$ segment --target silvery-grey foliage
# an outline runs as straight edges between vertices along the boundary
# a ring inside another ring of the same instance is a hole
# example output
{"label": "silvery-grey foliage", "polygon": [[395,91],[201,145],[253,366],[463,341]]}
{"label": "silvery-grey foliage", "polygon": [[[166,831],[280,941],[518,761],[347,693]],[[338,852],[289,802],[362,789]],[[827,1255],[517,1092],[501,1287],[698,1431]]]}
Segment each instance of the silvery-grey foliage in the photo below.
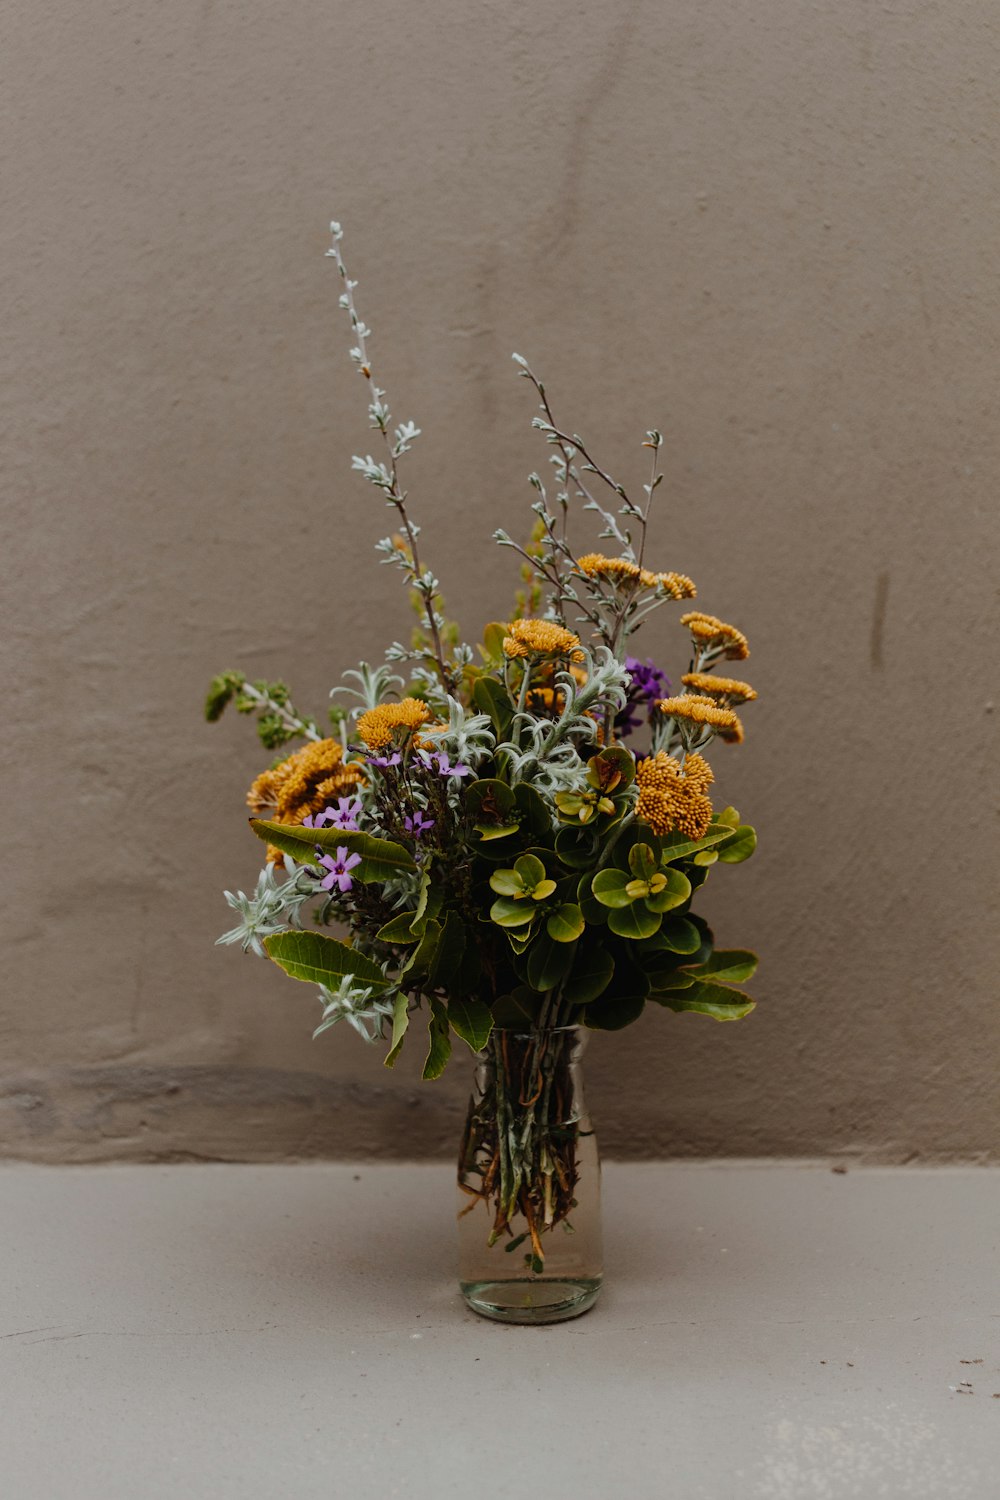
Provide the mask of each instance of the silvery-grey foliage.
{"label": "silvery-grey foliage", "polygon": [[314,1038],[344,1019],[370,1044],[383,1036],[383,1025],[392,1018],[394,996],[375,995],[373,987],[355,983],[351,975],[344,975],[335,990],[320,983],[319,998],[323,1006],[322,1020],[313,1033]]}
{"label": "silvery-grey foliage", "polygon": [[421,740],[426,745],[432,745],[438,750],[446,752],[452,762],[463,763],[475,769],[482,761],[494,753],[496,741],[491,719],[485,714],[469,712],[459,701],[448,695],[448,723],[440,727],[428,727],[421,731]]}
{"label": "silvery-grey foliage", "polygon": [[358,686],[338,685],[331,690],[330,696],[345,694],[360,701],[351,711],[352,717],[357,717],[362,713],[374,708],[404,688],[404,681],[385,664],[373,669],[365,662],[361,662],[358,669],[347,669],[341,676],[357,681]]}
{"label": "silvery-grey foliage", "polygon": [[289,859],[284,867],[293,871],[288,879],[278,883],[273,866],[267,865],[261,870],[254,893],[250,897],[242,891],[224,891],[226,902],[241,916],[238,925],[218,938],[217,944],[241,944],[244,952],[251,951],[260,957],[267,957],[262,941],[268,936],[301,925],[301,908],[318,893],[319,886],[316,878]]}

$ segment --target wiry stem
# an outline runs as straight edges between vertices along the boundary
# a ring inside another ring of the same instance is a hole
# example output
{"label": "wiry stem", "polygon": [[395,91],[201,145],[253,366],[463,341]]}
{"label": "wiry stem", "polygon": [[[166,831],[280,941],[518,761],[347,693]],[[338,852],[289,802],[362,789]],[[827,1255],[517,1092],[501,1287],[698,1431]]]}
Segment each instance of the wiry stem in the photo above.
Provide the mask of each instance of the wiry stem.
{"label": "wiry stem", "polygon": [[421,595],[433,646],[433,656],[446,694],[454,690],[454,675],[447,666],[438,623],[434,592],[424,586],[418,548],[417,533],[406,512],[406,493],[401,487],[398,475],[398,459],[405,446],[392,440],[389,430],[390,413],[381,398],[386,394],[374,381],[367,346],[368,329],[358,315],[353,295],[355,283],[350,280],[340,248],[342,232],[335,223],[331,226],[332,243],[327,255],[335,260],[344,289],[340,300],[349,316],[353,333],[357,342],[356,360],[360,373],[369,382],[372,398],[369,404],[373,427],[381,434],[386,450],[389,482],[383,486],[388,502],[395,508],[405,535],[409,554],[411,582]]}

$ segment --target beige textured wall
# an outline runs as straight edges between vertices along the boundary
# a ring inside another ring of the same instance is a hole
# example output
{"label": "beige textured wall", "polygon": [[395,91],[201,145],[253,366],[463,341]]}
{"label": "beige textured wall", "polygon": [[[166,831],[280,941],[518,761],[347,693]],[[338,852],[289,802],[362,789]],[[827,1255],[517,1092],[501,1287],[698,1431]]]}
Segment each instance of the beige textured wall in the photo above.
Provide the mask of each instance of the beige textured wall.
{"label": "beige textured wall", "polygon": [[[211,945],[228,918],[219,888],[253,881],[259,848],[243,827],[242,790],[262,760],[245,722],[209,729],[198,718],[207,677],[227,664],[290,677],[300,699],[320,710],[337,672],[407,625],[395,581],[369,551],[386,518],[347,464],[365,439],[362,391],[348,368],[324,226],[340,216],[386,384],[427,432],[412,472],[427,547],[468,630],[506,610],[513,573],[486,540],[496,523],[525,524],[527,470],[543,461],[508,353],[529,353],[567,415],[613,463],[637,473],[641,431],[658,424],[670,437],[655,560],[697,576],[702,606],[740,622],[753,638],[751,739],[721,762],[721,787],[763,830],[758,860],[712,877],[708,904],[726,941],[760,948],[759,1011],[739,1027],[650,1013],[630,1032],[591,1043],[591,1090],[606,1147],[617,1154],[699,1153],[978,1158],[997,1154],[995,741],[989,694],[996,685],[998,214],[1000,23],[992,0],[608,3],[194,0],[97,6],[18,3],[4,14],[4,449],[6,889],[0,1130],[5,1152],[41,1159],[171,1155],[230,1158],[451,1151],[469,1071],[461,1060],[440,1085],[418,1085],[414,1050],[393,1076],[348,1032],[311,1042],[313,995],[263,964]],[[662,623],[647,648],[678,664],[680,629]]]}

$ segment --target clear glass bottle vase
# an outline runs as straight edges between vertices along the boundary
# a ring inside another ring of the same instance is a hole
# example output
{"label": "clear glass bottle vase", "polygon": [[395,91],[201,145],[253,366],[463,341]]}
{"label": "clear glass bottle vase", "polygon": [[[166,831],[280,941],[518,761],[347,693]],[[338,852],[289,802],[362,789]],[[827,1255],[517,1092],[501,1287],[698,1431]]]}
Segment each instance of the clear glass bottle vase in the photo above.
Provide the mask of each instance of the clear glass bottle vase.
{"label": "clear glass bottle vase", "polygon": [[514,1323],[550,1323],[578,1316],[595,1304],[602,1282],[600,1171],[597,1143],[584,1104],[580,1061],[588,1035],[583,1027],[574,1026],[534,1031],[495,1030],[479,1058],[458,1164],[460,1287],[468,1306],[487,1318]]}

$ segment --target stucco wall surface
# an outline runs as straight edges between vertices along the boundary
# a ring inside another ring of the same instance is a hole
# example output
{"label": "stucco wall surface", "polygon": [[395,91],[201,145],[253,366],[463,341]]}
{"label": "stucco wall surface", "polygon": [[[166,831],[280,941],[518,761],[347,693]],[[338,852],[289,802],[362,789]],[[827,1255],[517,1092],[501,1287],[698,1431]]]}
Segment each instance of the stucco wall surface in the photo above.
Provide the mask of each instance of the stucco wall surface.
{"label": "stucco wall surface", "polygon": [[[259,862],[241,798],[264,759],[245,722],[201,723],[206,680],[227,665],[291,680],[298,700],[320,712],[340,670],[409,628],[405,600],[371,551],[386,515],[348,465],[369,439],[325,249],[327,220],[340,217],[385,385],[425,432],[410,479],[427,552],[467,633],[509,609],[515,570],[488,540],[494,526],[527,527],[527,471],[545,462],[509,352],[529,354],[569,422],[634,480],[644,475],[643,431],[665,430],[667,478],[653,537],[656,563],[695,575],[701,604],[746,628],[757,689],[746,747],[717,758],[721,792],[762,830],[755,862],[713,874],[705,904],[727,943],[760,949],[759,1010],[738,1027],[658,1012],[590,1047],[591,1101],[611,1153],[983,1158],[997,1155],[996,678],[999,16],[987,0],[741,4],[726,0],[487,4],[222,0],[7,6],[3,44],[5,337],[2,344],[5,873],[0,1149],[36,1159],[410,1155],[451,1151],[469,1078],[461,1059],[439,1085],[419,1085],[415,1047],[392,1075],[343,1028],[313,1044],[314,996],[262,963],[211,945],[229,918],[219,890],[253,882]],[[683,633],[661,614],[643,649],[680,668]]]}

